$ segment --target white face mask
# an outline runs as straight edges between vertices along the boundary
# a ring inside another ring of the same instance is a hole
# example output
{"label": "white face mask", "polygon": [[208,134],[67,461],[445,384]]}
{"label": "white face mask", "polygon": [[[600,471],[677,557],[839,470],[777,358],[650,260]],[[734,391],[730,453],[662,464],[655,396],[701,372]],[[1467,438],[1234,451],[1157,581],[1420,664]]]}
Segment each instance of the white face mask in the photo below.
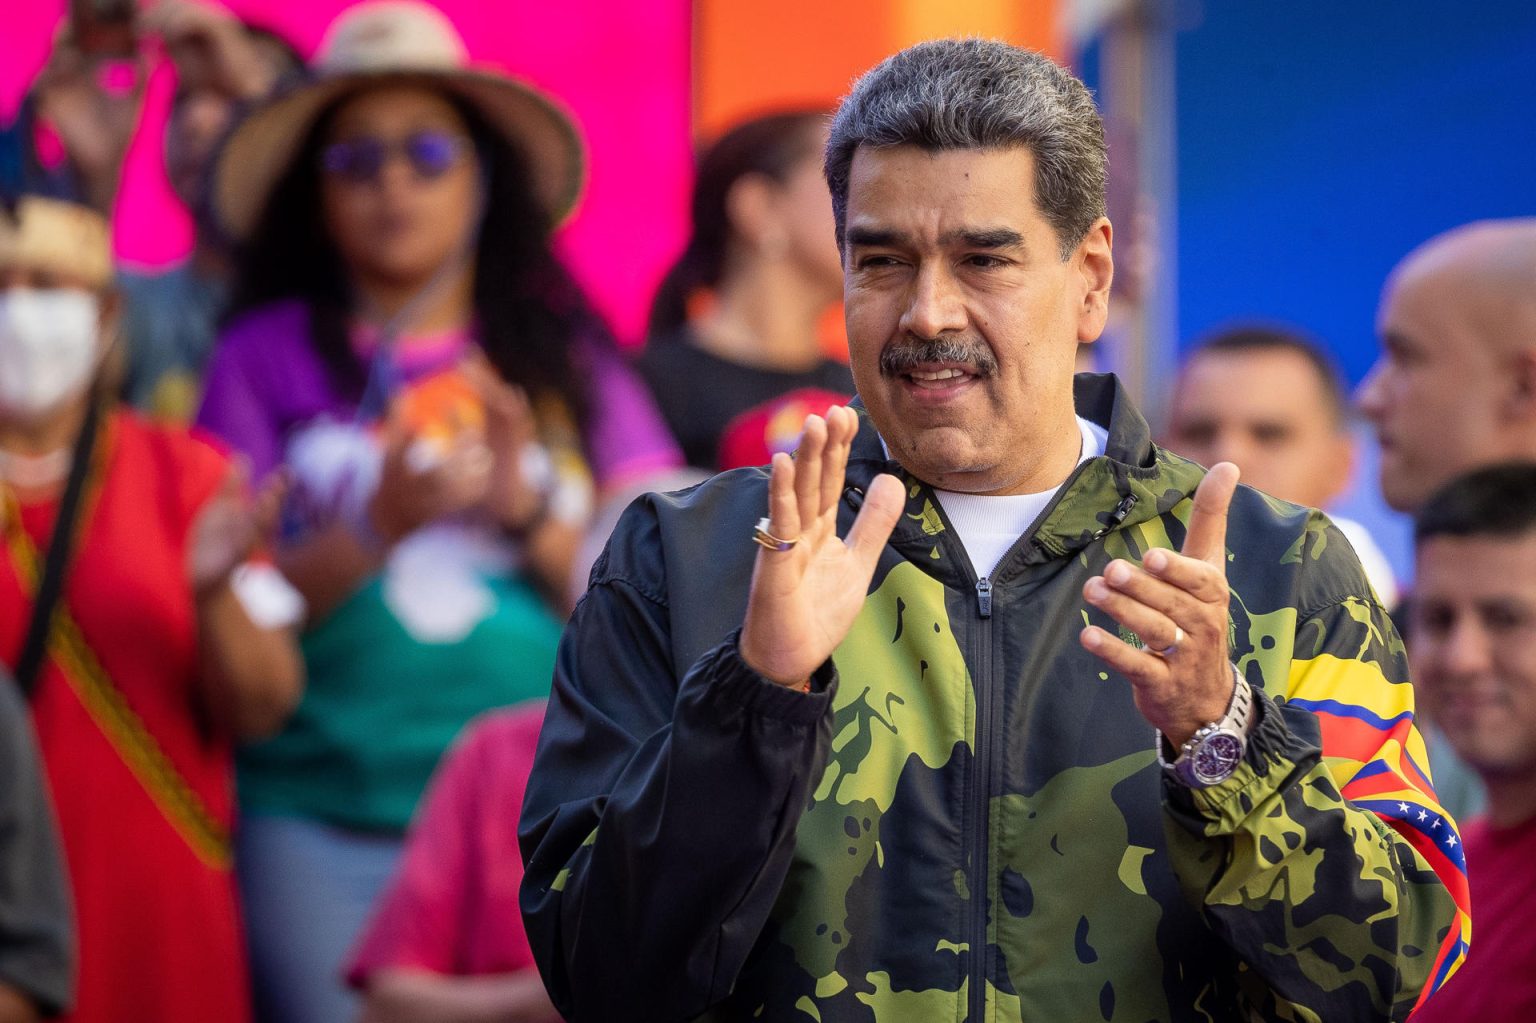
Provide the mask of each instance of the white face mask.
{"label": "white face mask", "polygon": [[89,384],[98,361],[99,303],[97,296],[83,290],[14,288],[0,292],[0,410],[25,419],[40,416],[81,393]]}

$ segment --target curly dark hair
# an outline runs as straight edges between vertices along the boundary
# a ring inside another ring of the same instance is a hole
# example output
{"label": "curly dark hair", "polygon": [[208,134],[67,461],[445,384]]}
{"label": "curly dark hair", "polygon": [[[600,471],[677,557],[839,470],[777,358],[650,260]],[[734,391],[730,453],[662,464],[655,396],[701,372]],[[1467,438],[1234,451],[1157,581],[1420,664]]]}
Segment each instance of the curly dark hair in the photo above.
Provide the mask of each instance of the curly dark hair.
{"label": "curly dark hair", "polygon": [[[535,197],[526,158],[514,142],[499,132],[470,104],[444,93],[467,125],[485,180],[486,206],[475,257],[473,299],[479,326],[479,344],[503,378],[524,388],[535,402],[558,398],[581,427],[586,425],[593,408],[578,340],[588,345],[611,345],[612,336],[576,281],[551,252],[551,222]],[[355,355],[349,340],[349,324],[355,305],[342,258],[326,229],[321,205],[320,154],[338,109],[361,90],[339,97],[317,118],[291,164],[273,188],[253,236],[239,253],[232,299],[225,318],[227,322],[256,307],[284,299],[300,299],[309,306],[312,340],[339,393],[355,398],[362,395],[368,367]]]}

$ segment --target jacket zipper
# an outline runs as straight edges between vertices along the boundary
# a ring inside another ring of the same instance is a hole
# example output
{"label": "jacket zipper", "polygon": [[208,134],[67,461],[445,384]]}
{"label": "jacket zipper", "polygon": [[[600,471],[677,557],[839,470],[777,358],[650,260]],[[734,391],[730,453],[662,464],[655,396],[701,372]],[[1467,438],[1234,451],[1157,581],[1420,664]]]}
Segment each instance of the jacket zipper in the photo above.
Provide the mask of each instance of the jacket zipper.
{"label": "jacket zipper", "polygon": [[975,808],[972,819],[970,841],[974,866],[970,883],[971,909],[970,933],[971,969],[968,1017],[970,1023],[981,1023],[984,1017],[986,982],[989,975],[987,934],[988,900],[990,893],[989,834],[992,760],[990,753],[991,722],[994,701],[992,633],[992,582],[982,575],[976,582],[979,622],[977,629],[979,640],[975,654],[977,707],[974,762],[975,778]]}
{"label": "jacket zipper", "polygon": [[[985,999],[988,976],[987,910],[990,891],[989,835],[992,763],[989,749],[994,697],[992,631],[993,579],[978,573],[976,583],[979,642],[975,657],[977,708],[974,758],[976,809],[971,822],[970,838],[974,867],[971,877],[970,965],[968,1023],[982,1023],[985,1016]],[[1034,544],[1038,528],[1049,518],[1072,483],[1083,472],[1088,462],[1080,463],[1061,485],[1048,505],[1004,555],[992,572],[1005,567],[1023,548]],[[1133,495],[1125,495],[1112,513],[1112,524],[1099,531],[1096,540],[1123,521],[1137,501]],[[947,531],[953,535],[953,527],[939,504],[939,512]]]}
{"label": "jacket zipper", "polygon": [[[982,1023],[985,1015],[985,999],[988,976],[987,908],[990,891],[989,834],[992,769],[990,743],[994,696],[992,632],[993,583],[991,577],[977,573],[976,588],[979,641],[974,660],[976,671],[973,681],[977,700],[977,710],[973,767],[976,779],[972,787],[976,804],[969,832],[974,868],[971,875],[970,963],[968,1019],[971,1023]],[[1062,483],[1053,499],[1030,526],[1007,551],[994,569],[994,573],[1008,564],[1021,549],[1031,544],[1040,525],[1047,520],[1065,492],[1088,463],[1081,463]],[[940,514],[945,520],[946,530],[953,535],[953,529],[940,505]]]}

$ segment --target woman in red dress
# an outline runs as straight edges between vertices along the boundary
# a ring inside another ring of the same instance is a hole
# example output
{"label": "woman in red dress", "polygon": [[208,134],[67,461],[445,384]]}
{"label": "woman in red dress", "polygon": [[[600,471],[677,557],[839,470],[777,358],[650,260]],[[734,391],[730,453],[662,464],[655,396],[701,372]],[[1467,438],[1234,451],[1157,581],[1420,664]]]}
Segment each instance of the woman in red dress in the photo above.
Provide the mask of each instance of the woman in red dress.
{"label": "woman in red dress", "polygon": [[[228,849],[232,818],[231,744],[275,730],[300,696],[301,671],[278,578],[248,561],[277,495],[249,499],[242,474],[214,445],[184,430],[151,425],[108,401],[115,307],[106,223],[83,206],[31,197],[0,209],[0,628],[0,660],[12,669],[28,696],[63,839],[79,934],[79,981],[72,1021],[241,1021],[249,1018],[249,991]],[[46,598],[52,566],[61,565],[56,601]]]}

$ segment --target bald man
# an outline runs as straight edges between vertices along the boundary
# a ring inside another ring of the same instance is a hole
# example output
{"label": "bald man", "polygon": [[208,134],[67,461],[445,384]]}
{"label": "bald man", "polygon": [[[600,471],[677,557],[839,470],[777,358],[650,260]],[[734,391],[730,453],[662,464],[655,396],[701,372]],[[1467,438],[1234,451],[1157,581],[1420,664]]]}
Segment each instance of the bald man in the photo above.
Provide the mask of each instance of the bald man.
{"label": "bald man", "polygon": [[1377,319],[1384,351],[1358,393],[1359,407],[1373,424],[1382,448],[1380,482],[1386,502],[1400,511],[1415,511],[1440,485],[1471,469],[1502,461],[1536,459],[1536,217],[1474,223],[1437,236],[1411,253],[1389,276]]}
{"label": "bald man", "polygon": [[[1500,462],[1536,460],[1536,217],[1471,223],[1437,236],[1410,253],[1389,276],[1378,313],[1378,332],[1384,350],[1357,394],[1358,407],[1374,426],[1381,447],[1380,488],[1388,504],[1401,511],[1415,512],[1444,484],[1472,470]],[[1465,818],[1483,805],[1481,788],[1432,723],[1425,721],[1433,772],[1444,805]]]}

